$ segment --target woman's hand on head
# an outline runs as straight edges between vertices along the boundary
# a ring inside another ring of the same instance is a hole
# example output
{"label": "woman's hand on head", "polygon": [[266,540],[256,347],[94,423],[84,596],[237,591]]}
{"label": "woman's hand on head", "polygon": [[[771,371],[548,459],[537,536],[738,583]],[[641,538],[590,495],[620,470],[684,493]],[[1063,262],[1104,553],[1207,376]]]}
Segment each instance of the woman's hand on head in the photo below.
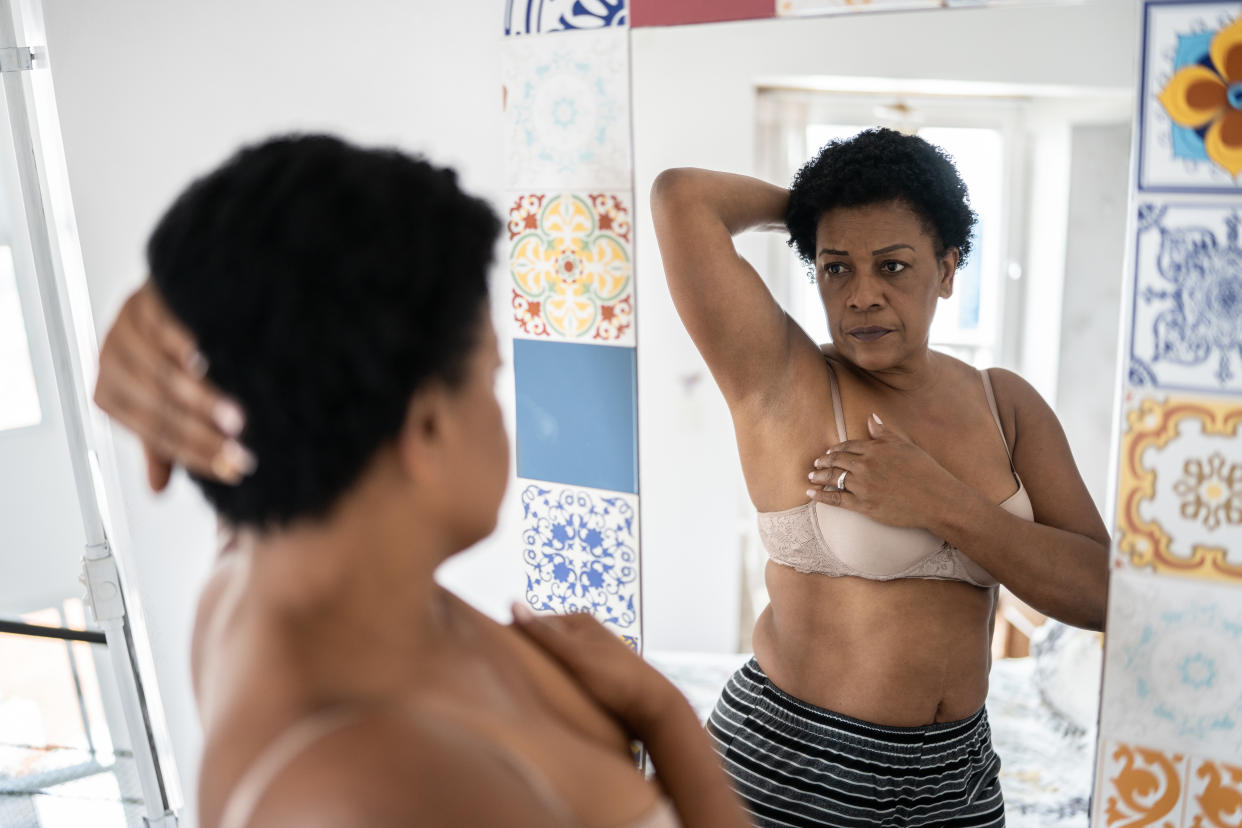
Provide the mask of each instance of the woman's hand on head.
{"label": "woman's hand on head", "polygon": [[924,528],[932,524],[938,511],[944,508],[945,496],[963,484],[903,433],[882,423],[874,413],[867,421],[871,439],[843,441],[816,459],[808,480],[816,487],[806,491],[812,500],[858,512],[888,526]]}
{"label": "woman's hand on head", "polygon": [[156,492],[165,488],[175,464],[182,464],[195,473],[236,484],[254,468],[254,457],[236,440],[244,425],[241,408],[206,380],[207,366],[190,334],[176,321],[151,284],[146,283],[127,299],[102,344],[94,400],[99,407],[137,435],[144,448],[150,485]]}
{"label": "woman's hand on head", "polygon": [[678,690],[656,670],[638,656],[613,633],[588,614],[547,615],[535,614],[522,604],[515,603],[513,607],[514,627],[560,663],[579,683],[635,737],[642,738],[656,728],[666,711],[683,700]]}

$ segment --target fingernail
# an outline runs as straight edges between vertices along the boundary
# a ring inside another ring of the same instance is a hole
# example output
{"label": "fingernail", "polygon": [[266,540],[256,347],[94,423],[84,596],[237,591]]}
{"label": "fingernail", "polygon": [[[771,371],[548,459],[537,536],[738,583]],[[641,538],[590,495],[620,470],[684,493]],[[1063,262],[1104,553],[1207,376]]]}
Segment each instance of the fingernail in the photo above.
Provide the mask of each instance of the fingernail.
{"label": "fingernail", "polygon": [[221,430],[230,436],[239,436],[243,429],[245,424],[244,415],[240,407],[234,402],[227,400],[221,400],[214,405],[212,412],[212,419]]}
{"label": "fingernail", "polygon": [[821,457],[816,457],[813,461],[813,467],[817,469],[822,468],[821,463]]}
{"label": "fingernail", "polygon": [[814,498],[816,494],[815,489],[807,489],[805,493],[808,498]]}
{"label": "fingernail", "polygon": [[205,377],[209,367],[206,359],[201,352],[195,350],[189,357],[186,364],[187,370],[197,378],[201,379]]}
{"label": "fingernail", "polygon": [[212,459],[211,466],[212,474],[221,481],[233,485],[235,485],[240,482],[241,476],[240,472],[230,462],[223,450]]}
{"label": "fingernail", "polygon": [[535,619],[535,614],[523,603],[513,602],[511,609],[514,620],[523,623],[527,623]]}
{"label": "fingernail", "polygon": [[808,474],[808,479],[812,481],[813,483],[814,479],[814,472]]}
{"label": "fingernail", "polygon": [[257,466],[257,460],[251,452],[235,440],[230,440],[225,442],[212,462],[212,470],[220,478],[226,482],[236,484],[244,477],[253,473]]}
{"label": "fingernail", "polygon": [[253,453],[237,441],[231,440],[225,443],[222,449],[229,456],[230,460],[242,475],[248,476],[254,472],[257,467],[257,460]]}
{"label": "fingernail", "polygon": [[879,414],[877,414],[873,412],[872,417],[875,421],[878,424],[883,425],[882,421],[878,415]]}

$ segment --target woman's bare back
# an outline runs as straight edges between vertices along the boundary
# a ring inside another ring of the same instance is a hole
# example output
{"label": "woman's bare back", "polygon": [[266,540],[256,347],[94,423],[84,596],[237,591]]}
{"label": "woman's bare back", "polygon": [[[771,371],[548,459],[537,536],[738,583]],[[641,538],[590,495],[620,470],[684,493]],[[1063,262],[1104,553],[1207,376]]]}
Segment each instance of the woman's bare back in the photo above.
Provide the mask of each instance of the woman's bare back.
{"label": "woman's bare back", "polygon": [[[360,637],[349,651],[341,648],[348,636],[337,640],[288,621],[243,588],[248,572],[244,551],[226,554],[203,594],[195,636],[195,679],[206,738],[200,777],[200,812],[204,827],[217,825],[228,802],[248,780],[256,761],[285,733],[311,719],[354,709],[359,715],[341,723],[338,734],[325,731],[322,744],[305,750],[344,750],[382,719],[385,733],[396,738],[390,759],[398,763],[409,745],[424,745],[423,754],[465,753],[464,767],[488,768],[513,790],[506,821],[522,813],[523,801],[549,821],[559,812],[581,825],[623,825],[654,808],[658,792],[635,771],[626,734],[558,665],[515,630],[494,622],[446,591],[442,593],[446,636],[409,650],[365,654],[374,647]],[[430,789],[409,783],[387,789],[382,796],[405,800],[425,819],[441,810],[450,788],[474,789],[473,796],[505,799],[504,794],[451,776]],[[321,757],[292,758],[271,785],[273,799],[281,789],[302,789],[297,776],[311,773]],[[365,752],[386,750],[371,737],[360,744]],[[342,756],[341,776],[347,775],[353,756]],[[280,806],[258,798],[259,809]]]}

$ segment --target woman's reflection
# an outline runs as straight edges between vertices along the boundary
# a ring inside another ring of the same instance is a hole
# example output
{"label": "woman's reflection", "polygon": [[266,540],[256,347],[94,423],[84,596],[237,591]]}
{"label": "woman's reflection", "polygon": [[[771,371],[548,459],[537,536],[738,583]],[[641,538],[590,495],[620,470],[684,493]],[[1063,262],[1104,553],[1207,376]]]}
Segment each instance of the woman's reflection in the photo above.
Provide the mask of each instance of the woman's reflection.
{"label": "woman's reflection", "polygon": [[[668,170],[657,179],[652,194],[654,219],[669,286],[679,314],[725,396],[734,421],[741,464],[769,559],[766,578],[771,601],[754,630],[755,657],[731,678],[708,725],[737,789],[760,824],[902,824],[1003,825],[1004,808],[985,710],[992,621],[998,583],[1051,617],[1096,630],[1104,625],[1108,533],[1077,471],[1058,418],[1026,381],[1003,369],[981,371],[928,347],[928,335],[938,299],[951,295],[955,272],[968,255],[975,216],[953,162],[923,139],[874,129],[826,147],[798,173],[789,191],[748,177],[693,169]],[[817,346],[777,304],[754,269],[736,253],[731,236],[753,229],[789,229],[791,245],[813,269],[834,343]]]}

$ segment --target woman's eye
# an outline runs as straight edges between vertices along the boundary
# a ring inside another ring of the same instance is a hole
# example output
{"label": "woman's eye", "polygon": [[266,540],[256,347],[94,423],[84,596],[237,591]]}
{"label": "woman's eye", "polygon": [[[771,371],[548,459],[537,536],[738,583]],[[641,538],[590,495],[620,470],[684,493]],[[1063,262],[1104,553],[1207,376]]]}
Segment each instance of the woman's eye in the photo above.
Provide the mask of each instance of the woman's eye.
{"label": "woman's eye", "polygon": [[847,267],[843,263],[837,262],[826,264],[823,268],[823,272],[828,275],[838,275],[844,273]]}
{"label": "woman's eye", "polygon": [[902,272],[907,266],[905,263],[897,261],[886,261],[880,266],[884,272],[892,274]]}

